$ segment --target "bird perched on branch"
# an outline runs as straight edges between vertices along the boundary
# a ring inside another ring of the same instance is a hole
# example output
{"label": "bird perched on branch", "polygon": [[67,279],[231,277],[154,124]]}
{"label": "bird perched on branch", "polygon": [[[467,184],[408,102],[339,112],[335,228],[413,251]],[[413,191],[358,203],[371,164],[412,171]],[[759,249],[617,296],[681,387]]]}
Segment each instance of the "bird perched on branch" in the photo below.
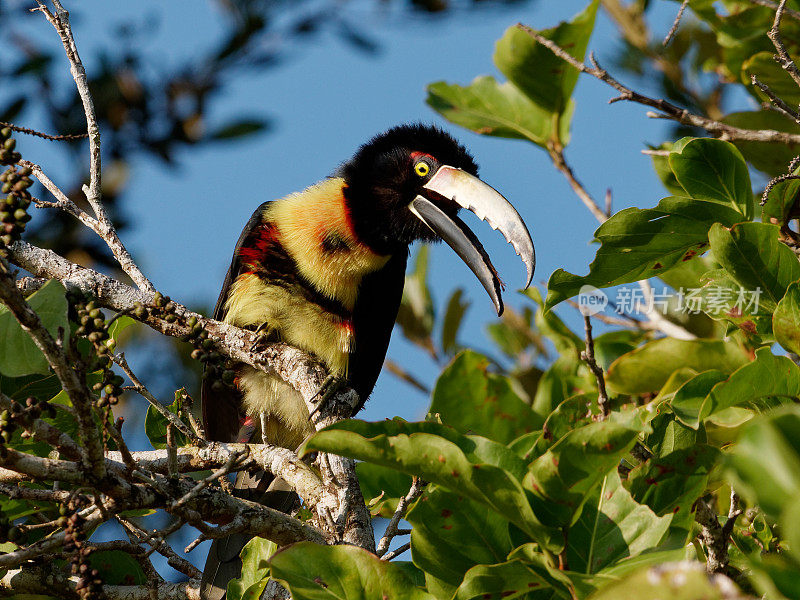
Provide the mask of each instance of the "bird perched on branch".
{"label": "bird perched on branch", "polygon": [[[500,278],[479,240],[456,214],[463,207],[501,232],[527,266],[526,286],[531,282],[535,264],[534,249],[528,229],[513,206],[494,189],[477,178],[477,166],[467,150],[441,129],[422,125],[403,125],[391,129],[367,142],[333,176],[298,193],[259,205],[240,236],[213,317],[243,328],[254,329],[319,357],[332,375],[343,380],[358,393],[361,407],[371,392],[381,370],[402,295],[409,244],[415,241],[431,242],[444,240],[475,274],[492,299],[499,316],[503,310]],[[294,449],[313,431],[306,405],[299,393],[278,377],[241,364],[234,387],[215,392],[204,382],[202,397],[204,426],[209,440],[246,442],[255,434],[267,443]],[[202,595],[209,600],[224,598],[227,581],[240,575],[239,554],[247,538],[233,536],[213,542],[204,573]],[[240,473],[235,487],[240,490],[257,488],[264,503],[286,509],[288,500],[270,476],[251,478]]]}

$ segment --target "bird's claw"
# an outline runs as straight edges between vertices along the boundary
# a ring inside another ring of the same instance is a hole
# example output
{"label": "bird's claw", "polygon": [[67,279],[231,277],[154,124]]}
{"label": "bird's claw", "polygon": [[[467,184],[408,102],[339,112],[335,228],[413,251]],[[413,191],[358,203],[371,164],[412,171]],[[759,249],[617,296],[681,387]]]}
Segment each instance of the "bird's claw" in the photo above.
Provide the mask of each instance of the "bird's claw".
{"label": "bird's claw", "polygon": [[250,352],[262,352],[270,342],[276,341],[275,336],[275,332],[268,323],[263,323],[253,332],[256,338],[250,348]]}
{"label": "bird's claw", "polygon": [[346,385],[346,381],[344,378],[331,374],[325,378],[316,394],[311,398],[310,403],[317,404],[309,416],[310,419],[321,410],[330,398]]}

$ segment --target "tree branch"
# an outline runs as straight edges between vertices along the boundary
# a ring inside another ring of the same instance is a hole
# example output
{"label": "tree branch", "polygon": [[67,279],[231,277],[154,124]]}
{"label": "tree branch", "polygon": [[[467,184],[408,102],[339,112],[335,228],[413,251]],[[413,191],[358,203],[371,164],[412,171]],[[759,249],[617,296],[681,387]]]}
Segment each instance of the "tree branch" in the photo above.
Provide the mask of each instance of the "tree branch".
{"label": "tree branch", "polygon": [[88,84],[86,73],[80,58],[71,28],[68,11],[61,5],[60,0],[52,0],[56,13],[51,12],[43,0],[37,0],[39,9],[56,30],[62,42],[70,65],[70,71],[75,82],[86,119],[90,153],[89,185],[84,187],[84,192],[96,216],[97,229],[93,228],[106,243],[123,270],[136,284],[143,291],[154,292],[155,288],[140,270],[121,241],[106,212],[101,200],[101,168],[100,133],[94,106]]}
{"label": "tree branch", "polygon": [[592,335],[591,315],[584,315],[585,333],[585,351],[581,352],[581,357],[586,363],[594,375],[598,386],[598,406],[603,419],[607,418],[610,413],[610,405],[605,383],[604,373],[601,367],[597,363],[595,359],[594,348],[594,343]]}
{"label": "tree branch", "polygon": [[[77,597],[76,589],[77,577],[66,577],[49,568],[50,564],[29,568],[9,570],[0,580],[0,597],[14,597],[22,594],[52,596],[73,600]],[[200,600],[200,581],[198,577],[182,583],[162,582],[152,591],[159,600]],[[103,596],[109,600],[152,600],[151,589],[145,585],[103,585]]]}
{"label": "tree branch", "polygon": [[596,78],[620,92],[619,96],[608,101],[612,103],[623,100],[637,103],[657,109],[660,113],[646,112],[647,117],[673,120],[683,124],[703,129],[723,140],[739,140],[761,142],[774,142],[786,144],[800,144],[800,134],[793,134],[772,130],[751,130],[734,127],[721,122],[698,115],[676,106],[665,100],[652,98],[630,89],[619,82],[597,63],[593,53],[590,55],[591,67],[576,59],[558,45],[527,26],[518,23],[519,28],[527,33],[546,48],[578,70]]}
{"label": "tree branch", "polygon": [[84,458],[84,468],[95,477],[99,479],[105,475],[102,443],[94,420],[93,409],[94,398],[85,381],[79,374],[62,349],[43,325],[37,313],[31,309],[16,286],[14,277],[10,273],[4,260],[0,258],[0,299],[8,308],[23,329],[31,338],[44,355],[70,398],[74,407],[82,442],[86,451]]}
{"label": "tree branch", "polygon": [[[423,493],[427,483],[418,477],[414,477],[410,488],[407,494],[399,500],[397,508],[389,523],[386,528],[385,532],[378,545],[375,553],[380,557],[384,557],[388,551],[392,538],[399,534],[398,526],[401,519],[405,516],[408,506]],[[384,560],[390,560],[388,557]]]}

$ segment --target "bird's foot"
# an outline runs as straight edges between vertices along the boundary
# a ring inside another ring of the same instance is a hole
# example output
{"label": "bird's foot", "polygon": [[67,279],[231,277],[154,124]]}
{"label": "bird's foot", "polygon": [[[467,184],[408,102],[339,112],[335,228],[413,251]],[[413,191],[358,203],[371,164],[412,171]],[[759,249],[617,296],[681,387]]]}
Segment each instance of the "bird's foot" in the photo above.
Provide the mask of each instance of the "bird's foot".
{"label": "bird's foot", "polygon": [[268,344],[279,341],[279,337],[274,329],[267,323],[262,323],[254,332],[256,338],[250,348],[250,352],[259,352],[264,350]]}
{"label": "bird's foot", "polygon": [[310,402],[316,405],[314,409],[309,416],[310,420],[325,405],[328,400],[347,384],[345,378],[330,374],[325,378],[316,394],[311,398]]}

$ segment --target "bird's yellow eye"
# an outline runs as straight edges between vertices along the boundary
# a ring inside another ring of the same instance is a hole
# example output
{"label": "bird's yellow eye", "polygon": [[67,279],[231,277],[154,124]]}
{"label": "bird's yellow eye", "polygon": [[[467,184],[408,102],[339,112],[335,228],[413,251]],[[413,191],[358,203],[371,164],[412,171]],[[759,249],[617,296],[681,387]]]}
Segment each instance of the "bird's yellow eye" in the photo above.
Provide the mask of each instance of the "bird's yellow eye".
{"label": "bird's yellow eye", "polygon": [[428,175],[430,171],[430,166],[425,162],[421,161],[416,164],[414,168],[416,174],[420,177],[424,177]]}

